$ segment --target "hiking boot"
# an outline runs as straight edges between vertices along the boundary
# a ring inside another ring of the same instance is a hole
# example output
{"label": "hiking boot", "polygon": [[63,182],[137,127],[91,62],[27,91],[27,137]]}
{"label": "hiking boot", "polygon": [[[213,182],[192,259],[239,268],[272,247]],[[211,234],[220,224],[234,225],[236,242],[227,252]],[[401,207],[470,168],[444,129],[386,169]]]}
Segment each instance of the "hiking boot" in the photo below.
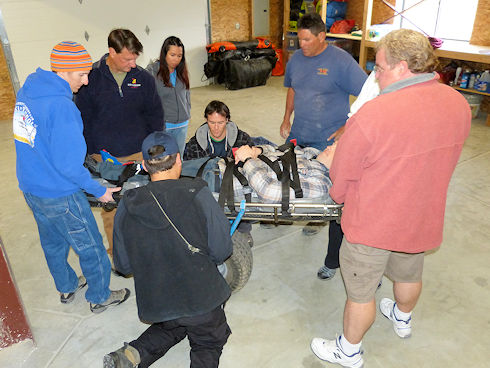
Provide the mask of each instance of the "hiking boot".
{"label": "hiking boot", "polygon": [[64,304],[68,304],[72,302],[73,302],[76,293],[86,286],[87,284],[85,277],[82,274],[78,279],[78,283],[77,287],[73,292],[67,293],[60,293],[60,302]]}
{"label": "hiking boot", "polygon": [[336,273],[336,269],[331,269],[325,266],[322,266],[318,271],[317,273],[317,277],[322,280],[328,280],[332,278],[333,278]]}
{"label": "hiking boot", "polygon": [[104,356],[103,361],[103,368],[135,368],[140,362],[140,356],[138,350],[125,342],[123,347],[119,349]]}
{"label": "hiking boot", "polygon": [[126,288],[124,289],[116,290],[111,292],[107,300],[102,303],[98,304],[94,304],[90,303],[90,310],[94,313],[100,313],[104,311],[109,307],[118,305],[122,303],[127,300],[130,294],[130,290]]}
{"label": "hiking boot", "polygon": [[397,335],[402,338],[409,338],[411,335],[411,317],[407,320],[402,320],[397,318],[394,310],[396,303],[392,300],[388,298],[383,298],[379,305],[380,310],[384,316],[392,321],[394,330]]}
{"label": "hiking boot", "polygon": [[307,236],[311,236],[316,234],[320,232],[320,231],[325,225],[325,223],[321,223],[309,222],[303,227],[302,232],[303,234]]}
{"label": "hiking boot", "polygon": [[340,344],[339,337],[334,340],[327,340],[320,338],[314,338],[311,343],[311,348],[315,355],[319,358],[325,361],[332,363],[340,364],[341,366],[351,368],[363,368],[363,359],[362,357],[363,351],[361,350],[351,355],[346,355],[343,351]]}

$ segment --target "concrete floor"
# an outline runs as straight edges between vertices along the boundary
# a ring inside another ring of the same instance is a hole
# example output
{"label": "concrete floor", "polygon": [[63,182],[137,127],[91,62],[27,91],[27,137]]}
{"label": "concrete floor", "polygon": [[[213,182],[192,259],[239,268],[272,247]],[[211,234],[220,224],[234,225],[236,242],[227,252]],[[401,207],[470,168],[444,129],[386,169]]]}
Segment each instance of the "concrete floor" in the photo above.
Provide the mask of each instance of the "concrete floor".
{"label": "concrete floor", "polygon": [[[390,322],[378,313],[378,317],[363,341],[366,367],[489,367],[490,319],[489,265],[490,255],[490,127],[485,126],[483,113],[481,118],[473,120],[471,135],[466,144],[449,189],[444,242],[441,248],[426,257],[423,293],[413,316],[413,337],[406,340],[399,339],[394,333]],[[328,228],[309,238],[302,235],[301,225],[283,226],[267,230],[254,225],[254,266],[250,281],[243,289],[231,297],[226,310],[233,333],[224,349],[220,367],[307,368],[334,367],[315,358],[309,347],[312,337],[321,336],[332,338],[341,330],[345,293],[340,273],[328,282],[316,279],[316,271],[322,263],[327,244]],[[0,193],[0,230],[33,333],[35,342],[24,342],[0,351],[0,367],[58,368],[75,367],[101,367],[104,355],[136,337],[148,326],[138,321],[132,279],[112,277],[111,288],[129,287],[133,294],[126,303],[95,316],[81,294],[72,305],[61,305],[42,253],[34,220],[18,189],[15,174],[15,155],[10,121],[0,122],[0,148],[2,160],[0,176],[4,178],[3,189]],[[220,99],[229,105],[233,121],[252,135],[261,135],[275,142],[280,142],[278,130],[284,112],[285,92],[281,77],[272,77],[266,86],[229,92],[216,85],[192,90],[192,119],[189,135],[205,120],[202,116],[206,104],[212,99]],[[153,367],[188,367],[188,343],[181,342]],[[391,282],[385,278],[376,298],[391,297]],[[70,254],[71,264],[79,271],[76,255]],[[100,225],[100,214],[95,211]]]}

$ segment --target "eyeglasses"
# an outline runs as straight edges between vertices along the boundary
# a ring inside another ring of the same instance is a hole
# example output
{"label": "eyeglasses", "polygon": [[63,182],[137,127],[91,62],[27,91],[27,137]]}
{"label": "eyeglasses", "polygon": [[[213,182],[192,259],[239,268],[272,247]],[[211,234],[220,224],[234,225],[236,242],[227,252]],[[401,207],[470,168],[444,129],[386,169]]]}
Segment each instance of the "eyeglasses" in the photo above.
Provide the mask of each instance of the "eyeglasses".
{"label": "eyeglasses", "polygon": [[374,72],[377,73],[379,72],[380,73],[385,71],[385,69],[378,65],[375,65],[373,69]]}

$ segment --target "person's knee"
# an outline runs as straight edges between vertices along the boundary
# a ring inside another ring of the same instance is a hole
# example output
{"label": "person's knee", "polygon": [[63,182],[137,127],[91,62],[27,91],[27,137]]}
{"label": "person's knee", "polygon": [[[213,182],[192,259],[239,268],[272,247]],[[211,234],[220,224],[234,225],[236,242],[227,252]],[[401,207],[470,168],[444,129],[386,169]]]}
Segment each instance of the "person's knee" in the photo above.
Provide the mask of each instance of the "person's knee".
{"label": "person's knee", "polygon": [[356,303],[363,304],[370,302],[373,300],[380,281],[383,275],[389,255],[389,251],[370,247],[359,244],[353,244],[344,238],[340,251],[339,261],[348,299]]}
{"label": "person's knee", "polygon": [[213,349],[211,350],[221,349],[226,343],[231,333],[231,330],[227,322],[224,310],[220,307],[219,307],[203,317],[207,320],[196,326],[188,327],[187,331],[190,342],[191,348],[196,349]]}

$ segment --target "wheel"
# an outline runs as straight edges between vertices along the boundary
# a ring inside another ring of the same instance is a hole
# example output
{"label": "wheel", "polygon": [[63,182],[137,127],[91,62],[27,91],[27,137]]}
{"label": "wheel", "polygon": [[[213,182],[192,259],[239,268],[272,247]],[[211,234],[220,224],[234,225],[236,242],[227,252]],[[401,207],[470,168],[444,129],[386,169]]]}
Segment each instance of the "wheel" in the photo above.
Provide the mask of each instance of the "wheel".
{"label": "wheel", "polygon": [[241,233],[236,230],[232,237],[233,249],[233,254],[226,260],[221,268],[222,273],[225,279],[231,288],[232,292],[236,292],[245,286],[251,274],[253,265],[253,256],[249,241],[249,237],[252,237],[247,233]]}
{"label": "wheel", "polygon": [[247,242],[251,249],[253,247],[254,243],[253,237],[252,236],[250,232],[246,232],[248,233],[242,233],[242,234],[245,238]]}

